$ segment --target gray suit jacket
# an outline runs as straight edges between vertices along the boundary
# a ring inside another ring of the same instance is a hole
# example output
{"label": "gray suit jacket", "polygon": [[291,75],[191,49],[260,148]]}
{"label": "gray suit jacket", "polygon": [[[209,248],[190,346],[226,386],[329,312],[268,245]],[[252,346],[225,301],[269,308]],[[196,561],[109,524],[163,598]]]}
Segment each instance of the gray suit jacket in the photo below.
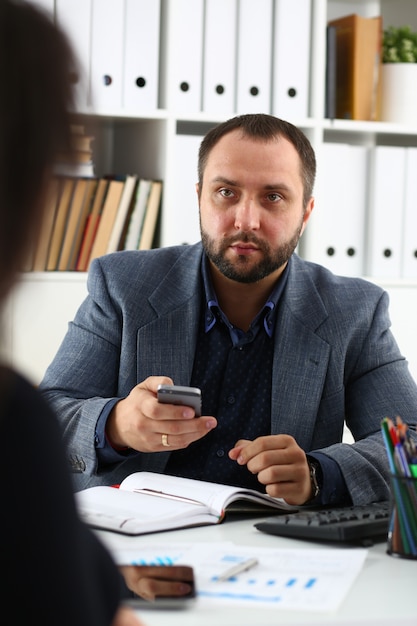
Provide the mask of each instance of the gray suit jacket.
{"label": "gray suit jacket", "polygon": [[[290,262],[288,281],[280,306],[275,335],[271,416],[271,433],[289,433],[305,451],[319,450],[334,459],[341,469],[353,502],[358,504],[389,497],[387,458],[380,427],[382,418],[400,415],[404,421],[415,423],[417,409],[417,387],[389,329],[388,296],[381,288],[363,280],[336,276],[324,268],[293,256]],[[99,467],[95,447],[95,426],[102,409],[111,398],[124,398],[137,383],[152,375],[169,375],[176,384],[188,385],[191,378],[202,296],[200,266],[202,246],[198,244],[141,252],[117,252],[93,261],[88,278],[89,295],[79,309],[54,360],[46,372],[41,388],[53,404],[61,422],[73,467],[76,490],[94,485],[118,483],[129,473],[140,470],[163,472],[170,453],[130,453],[127,457],[120,455],[120,463]],[[345,420],[355,439],[352,445],[341,443]]]}

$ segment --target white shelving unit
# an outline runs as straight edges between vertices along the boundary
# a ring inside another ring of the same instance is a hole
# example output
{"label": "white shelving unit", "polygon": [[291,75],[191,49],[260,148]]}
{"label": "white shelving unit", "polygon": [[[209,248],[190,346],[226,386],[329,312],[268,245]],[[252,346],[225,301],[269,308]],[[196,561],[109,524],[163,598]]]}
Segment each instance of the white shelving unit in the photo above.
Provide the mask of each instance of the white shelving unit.
{"label": "white shelving unit", "polygon": [[[211,126],[243,111],[212,115],[169,109],[164,95],[169,78],[171,47],[177,44],[166,34],[175,4],[172,0],[161,0],[160,82],[158,108],[139,112],[134,106],[121,108],[84,106],[80,111],[84,124],[95,135],[94,150],[96,174],[134,172],[144,177],[162,179],[164,183],[160,229],[160,246],[191,242],[199,240],[197,202],[194,187],[197,177],[197,151],[200,139]],[[325,91],[326,27],[328,20],[353,12],[368,17],[382,13],[384,24],[398,25],[408,23],[417,28],[416,0],[311,0],[311,27],[309,81],[309,112],[303,119],[285,117],[305,131],[318,153],[323,142],[344,142],[374,147],[381,144],[408,146],[417,146],[417,129],[378,122],[331,120],[324,118]],[[3,320],[5,341],[3,351],[13,363],[38,382],[55,352],[76,309],[86,293],[86,274],[56,273],[26,273],[11,299]],[[409,359],[412,371],[417,379],[417,280],[394,280],[380,276],[369,278],[386,288],[390,294],[393,328],[403,352]],[[54,0],[37,0],[49,8],[54,7]],[[303,246],[301,242],[299,254],[303,255]],[[254,11],[260,1],[255,0]],[[98,0],[82,0],[93,3]]]}

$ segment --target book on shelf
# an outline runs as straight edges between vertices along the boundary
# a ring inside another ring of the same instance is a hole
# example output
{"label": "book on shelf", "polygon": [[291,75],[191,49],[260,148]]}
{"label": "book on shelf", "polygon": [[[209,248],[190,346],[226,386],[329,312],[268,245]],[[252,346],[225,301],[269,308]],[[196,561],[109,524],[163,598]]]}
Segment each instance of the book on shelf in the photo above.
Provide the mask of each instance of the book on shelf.
{"label": "book on shelf", "polygon": [[78,271],[87,271],[93,243],[97,230],[101,211],[108,188],[109,183],[109,179],[104,177],[99,179],[91,210],[87,216],[83,234],[81,240],[79,252],[75,268]]}
{"label": "book on shelf", "polygon": [[81,516],[87,524],[94,527],[130,535],[137,535],[202,525],[218,524],[222,522],[226,514],[235,511],[273,511],[281,512],[298,510],[281,499],[272,497],[255,490],[143,471],[134,473],[125,478],[118,487],[106,486],[90,487],[76,493],[77,506]]}
{"label": "book on shelf", "polygon": [[94,136],[90,135],[82,134],[72,134],[72,140],[73,148],[76,155],[80,153],[83,154],[90,154],[90,160],[93,152],[92,147],[92,143],[94,140]]}
{"label": "book on shelf", "polygon": [[111,233],[107,248],[107,254],[118,250],[123,239],[127,224],[135,197],[135,193],[138,177],[136,174],[128,174],[126,178],[115,221]]}
{"label": "book on shelf", "polygon": [[33,260],[32,271],[45,271],[47,263],[53,228],[58,204],[59,194],[59,181],[57,178],[53,178],[49,189],[39,237],[36,246]]}
{"label": "book on shelf", "polygon": [[89,177],[94,177],[94,168],[92,142],[95,136],[85,134],[85,128],[81,125],[71,125],[71,134],[72,152],[70,156],[64,154],[60,154],[54,168],[54,172],[56,176]]}
{"label": "book on shelf", "polygon": [[82,162],[84,163],[76,162],[67,163],[61,162],[57,163],[54,167],[54,176],[65,176],[77,178],[79,177],[88,178],[95,176],[94,167],[94,163],[91,161],[87,162]]}
{"label": "book on shelf", "polygon": [[326,31],[326,78],[325,101],[325,117],[331,119],[336,118],[336,86],[337,66],[336,43],[336,39],[337,27],[328,23]]}
{"label": "book on shelf", "polygon": [[125,238],[123,248],[126,250],[134,250],[138,249],[138,245],[148,198],[151,186],[152,180],[148,179],[140,178],[136,190],[136,194],[133,208],[127,225]]}
{"label": "book on shelf", "polygon": [[[367,18],[353,13],[330,21],[327,26],[335,27],[335,51],[336,57],[335,61],[328,58],[327,63],[336,63],[336,117],[341,119],[362,120],[376,120],[378,113],[380,85],[381,81],[382,17],[378,16]],[[327,86],[328,92],[332,88],[328,81]]]}
{"label": "book on shelf", "polygon": [[138,250],[144,250],[151,249],[153,244],[160,209],[162,192],[162,181],[158,180],[153,180],[151,186],[144,215],[143,222],[138,244]]}
{"label": "book on shelf", "polygon": [[81,227],[80,222],[85,218],[86,202],[86,196],[89,188],[88,179],[80,178],[75,180],[75,185],[72,200],[68,212],[68,216],[58,261],[57,270],[61,271],[65,271],[69,269],[69,265],[74,244],[77,233],[77,229]]}
{"label": "book on shelf", "polygon": [[51,242],[46,266],[46,270],[53,271],[57,269],[60,253],[66,227],[69,209],[73,194],[75,183],[75,179],[69,178],[63,178],[61,185],[61,192],[58,204],[57,211],[51,238]]}
{"label": "book on shelf", "polygon": [[67,267],[67,271],[72,271],[76,270],[76,266],[85,229],[88,216],[92,209],[98,185],[98,178],[89,178],[87,181],[87,185],[83,203],[73,240],[71,251],[68,261]]}
{"label": "book on shelf", "polygon": [[105,198],[96,233],[94,239],[88,265],[90,264],[92,260],[107,253],[108,245],[122,194],[125,181],[118,178],[114,178],[109,181],[108,191]]}

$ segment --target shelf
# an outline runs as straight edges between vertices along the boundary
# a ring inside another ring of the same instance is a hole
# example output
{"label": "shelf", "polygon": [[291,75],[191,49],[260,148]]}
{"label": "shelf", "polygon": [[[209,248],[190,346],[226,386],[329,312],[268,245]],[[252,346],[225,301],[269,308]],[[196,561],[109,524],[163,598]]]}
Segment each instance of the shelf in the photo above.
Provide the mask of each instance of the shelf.
{"label": "shelf", "polygon": [[390,123],[379,121],[361,121],[334,119],[335,120],[323,119],[322,121],[317,123],[325,130],[334,130],[352,133],[362,133],[374,135],[397,135],[417,137],[417,127],[410,127],[399,124]]}
{"label": "shelf", "polygon": [[26,272],[20,275],[20,282],[53,282],[58,281],[62,283],[69,282],[71,283],[76,282],[85,282],[87,277],[87,272],[78,272],[74,271],[70,272],[62,271],[50,271],[46,272]]}
{"label": "shelf", "polygon": [[[162,107],[166,102],[160,94],[151,103],[161,107],[145,110],[139,106],[103,106],[95,108],[84,106],[77,112],[86,127],[90,125],[96,138],[93,148],[97,176],[112,173],[136,173],[145,178],[162,179],[164,184],[161,218],[161,245],[182,244],[184,238],[190,243],[199,239],[198,208],[194,187],[197,176],[197,153],[200,140],[209,127],[247,110],[224,113],[194,112]],[[306,132],[318,156],[325,143],[343,143],[368,147],[371,153],[378,145],[417,146],[417,128],[383,122],[324,119],[326,43],[326,20],[356,12],[368,17],[381,13],[387,24],[409,23],[417,29],[416,0],[311,0],[311,38],[309,52],[309,94],[307,114],[302,116],[283,116]],[[74,272],[23,273],[13,301],[12,313],[6,326],[14,360],[38,379],[64,332],[68,323],[85,294],[87,274]],[[417,279],[373,277],[364,277],[388,289],[393,305],[394,324],[399,333],[401,346],[409,353],[417,374],[417,337],[413,336],[417,314]],[[175,44],[161,28],[159,91],[165,91],[169,81],[164,70],[174,70],[167,47]],[[161,6],[164,22],[175,4],[169,0],[162,0]],[[301,251],[310,234],[315,237],[311,220],[300,244]],[[321,174],[319,161],[316,207],[312,218],[319,209]],[[69,12],[73,11],[71,0],[59,0]],[[335,195],[334,206],[338,210],[339,189]],[[117,34],[111,31],[113,47]],[[349,180],[345,193],[349,195],[349,184],[355,182]],[[392,218],[399,214],[396,206]],[[221,55],[225,54],[226,47],[221,47]],[[257,9],[260,0],[253,0]],[[202,67],[199,74],[205,75]]]}

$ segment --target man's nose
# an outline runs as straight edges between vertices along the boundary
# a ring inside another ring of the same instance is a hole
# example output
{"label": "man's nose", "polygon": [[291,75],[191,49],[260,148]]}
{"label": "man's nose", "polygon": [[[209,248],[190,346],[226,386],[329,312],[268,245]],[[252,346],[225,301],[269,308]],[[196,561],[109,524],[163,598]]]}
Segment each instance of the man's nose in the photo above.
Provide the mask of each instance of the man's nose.
{"label": "man's nose", "polygon": [[235,208],[236,212],[235,215],[235,229],[244,231],[259,229],[260,221],[260,211],[254,198],[250,197],[242,198]]}

